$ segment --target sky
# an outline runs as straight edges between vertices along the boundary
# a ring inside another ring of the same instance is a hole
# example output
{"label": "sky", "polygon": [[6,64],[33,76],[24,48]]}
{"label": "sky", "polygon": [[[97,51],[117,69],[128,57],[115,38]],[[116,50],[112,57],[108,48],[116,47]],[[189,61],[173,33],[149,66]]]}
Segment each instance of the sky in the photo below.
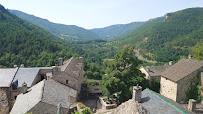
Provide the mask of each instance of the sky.
{"label": "sky", "polygon": [[100,28],[116,24],[124,24],[134,22],[146,21],[150,19],[158,17],[163,16],[167,13],[176,11],[188,8],[197,7],[203,7],[203,0],[0,0],[0,4],[4,6],[5,8],[10,9],[14,9],[43,18],[55,23],[59,23],[69,25],[76,25],[88,29],[96,28]]}

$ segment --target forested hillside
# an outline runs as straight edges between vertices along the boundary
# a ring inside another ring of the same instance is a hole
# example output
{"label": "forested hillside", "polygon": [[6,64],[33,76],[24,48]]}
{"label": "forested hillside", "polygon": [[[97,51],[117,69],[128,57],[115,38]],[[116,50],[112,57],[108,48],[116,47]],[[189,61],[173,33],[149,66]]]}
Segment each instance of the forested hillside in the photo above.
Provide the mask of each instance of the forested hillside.
{"label": "forested hillside", "polygon": [[73,55],[72,51],[73,52],[82,54],[83,51],[81,49],[77,48],[70,44],[61,40],[50,33],[41,28],[21,19],[14,15],[10,13],[1,5],[0,6],[0,65],[2,65],[8,67],[13,67],[14,64],[20,65],[21,64],[25,64],[26,67],[31,66],[49,66],[54,65],[58,62],[58,58],[63,56],[66,60],[67,59]]}
{"label": "forested hillside", "polygon": [[17,16],[34,24],[45,29],[46,30],[60,37],[67,38],[76,38],[74,39],[83,38],[98,38],[98,36],[94,33],[90,31],[80,27],[73,25],[68,25],[53,23],[45,19],[44,19],[37,17],[33,16],[35,15],[31,15],[21,12],[22,11],[13,10],[9,10],[9,12],[10,12]]}
{"label": "forested hillside", "polygon": [[117,39],[115,45],[119,46],[129,44],[127,45],[132,45],[136,47],[137,49],[141,49],[140,53],[146,58],[158,61],[165,62],[172,60],[175,61],[191,53],[194,46],[198,43],[203,43],[203,8],[191,8],[173,13],[168,13],[168,18],[164,17],[157,18],[152,20],[150,20],[144,24],[140,27],[121,36],[117,37]]}
{"label": "forested hillside", "polygon": [[91,29],[91,31],[97,34],[98,35],[100,36],[98,37],[105,38],[110,38],[121,35],[122,34],[126,33],[142,25],[143,24],[145,23],[143,22],[131,22],[133,23],[125,24],[119,24],[106,27],[102,28],[99,28]]}

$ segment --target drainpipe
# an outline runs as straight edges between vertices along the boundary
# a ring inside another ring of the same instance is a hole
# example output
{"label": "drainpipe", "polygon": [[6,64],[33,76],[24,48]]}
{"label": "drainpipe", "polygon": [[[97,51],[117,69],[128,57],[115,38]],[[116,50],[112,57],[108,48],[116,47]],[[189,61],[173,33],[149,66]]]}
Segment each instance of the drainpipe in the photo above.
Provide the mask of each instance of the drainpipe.
{"label": "drainpipe", "polygon": [[61,114],[61,103],[59,103],[57,107],[57,114]]}

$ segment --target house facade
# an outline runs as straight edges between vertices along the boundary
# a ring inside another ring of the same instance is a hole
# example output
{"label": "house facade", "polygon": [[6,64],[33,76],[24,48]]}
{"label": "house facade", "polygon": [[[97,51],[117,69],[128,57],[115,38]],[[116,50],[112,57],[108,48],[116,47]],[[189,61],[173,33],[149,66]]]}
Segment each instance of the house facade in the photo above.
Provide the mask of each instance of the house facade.
{"label": "house facade", "polygon": [[62,66],[55,66],[53,69],[53,76],[50,77],[50,78],[59,82],[63,84],[71,87],[75,89],[80,93],[81,88],[81,84],[84,83],[83,68],[82,58],[79,59],[81,60],[78,60],[72,57],[73,58],[68,59],[67,61],[63,62],[61,58],[60,61],[60,65]]}
{"label": "house facade", "polygon": [[160,89],[160,94],[175,101],[179,103],[184,102],[186,98],[186,94],[185,94],[189,87],[191,83],[193,83],[197,82],[197,74],[202,72],[203,70],[203,61],[193,60],[187,59],[183,59],[181,60],[169,68],[161,74]]}

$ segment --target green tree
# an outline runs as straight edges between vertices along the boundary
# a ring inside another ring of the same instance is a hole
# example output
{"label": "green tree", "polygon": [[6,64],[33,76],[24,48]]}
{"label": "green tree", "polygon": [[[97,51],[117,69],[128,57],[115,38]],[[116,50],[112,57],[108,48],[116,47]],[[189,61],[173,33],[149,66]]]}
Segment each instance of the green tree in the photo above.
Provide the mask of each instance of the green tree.
{"label": "green tree", "polygon": [[[102,78],[101,86],[102,85],[101,89],[103,94],[107,96],[109,96],[113,94],[114,93],[118,92],[120,93],[118,97],[119,97],[120,101],[125,101],[132,97],[132,86],[134,86],[138,84],[142,86],[144,88],[148,86],[148,83],[144,76],[139,70],[137,67],[138,65],[142,63],[141,61],[136,58],[132,47],[125,46],[123,50],[122,51],[117,53],[114,60],[110,62],[110,65],[106,65],[108,70],[108,72],[106,72],[106,76],[105,74]],[[113,71],[109,71],[110,69]]]}
{"label": "green tree", "polygon": [[203,60],[203,44],[199,44],[199,42],[194,48],[193,53],[194,51],[194,58],[198,60]]}

